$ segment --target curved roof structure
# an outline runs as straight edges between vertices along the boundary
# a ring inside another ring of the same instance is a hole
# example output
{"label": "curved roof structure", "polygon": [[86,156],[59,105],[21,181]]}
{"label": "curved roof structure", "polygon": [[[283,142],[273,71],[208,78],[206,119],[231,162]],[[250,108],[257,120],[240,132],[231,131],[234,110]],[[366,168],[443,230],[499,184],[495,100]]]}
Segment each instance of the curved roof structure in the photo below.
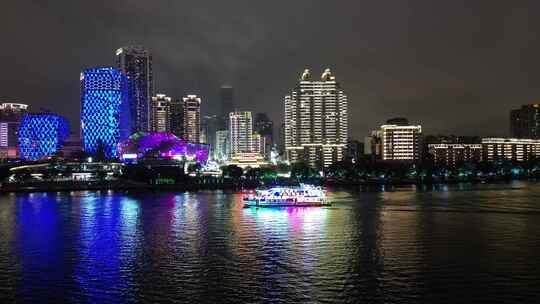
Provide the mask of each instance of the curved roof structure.
{"label": "curved roof structure", "polygon": [[199,162],[206,162],[208,158],[208,145],[191,143],[179,138],[172,133],[168,132],[137,132],[132,135],[126,140],[119,144],[119,150],[120,154],[123,159],[132,158],[171,158],[179,160],[191,160]]}

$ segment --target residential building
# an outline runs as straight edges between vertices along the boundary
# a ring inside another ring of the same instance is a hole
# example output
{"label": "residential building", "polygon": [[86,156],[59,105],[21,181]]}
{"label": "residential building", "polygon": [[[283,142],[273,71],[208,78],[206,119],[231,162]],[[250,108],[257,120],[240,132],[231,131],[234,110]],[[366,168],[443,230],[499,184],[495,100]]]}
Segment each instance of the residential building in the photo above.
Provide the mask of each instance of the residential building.
{"label": "residential building", "polygon": [[395,118],[387,121],[387,124],[381,126],[380,130],[382,151],[382,160],[389,161],[387,160],[398,161],[419,161],[421,156],[420,142],[422,131],[421,125],[410,125],[406,119],[402,118]]}
{"label": "residential building", "polygon": [[229,115],[229,128],[230,148],[230,152],[232,156],[242,153],[250,153],[257,152],[258,149],[254,147],[253,132],[253,126],[252,113],[245,111],[243,112],[231,112]]}
{"label": "residential building", "polygon": [[184,137],[183,138],[188,141],[194,143],[199,143],[200,141],[201,115],[200,117],[201,98],[196,95],[189,95],[183,98],[183,124],[184,128],[183,132]]}
{"label": "residential building", "polygon": [[440,143],[438,144],[428,144],[428,152],[433,155],[434,161],[437,164],[443,164],[449,167],[453,167],[458,166],[466,162],[470,162],[474,163],[478,162],[482,160],[482,144],[473,144],[451,143]]}
{"label": "residential building", "polygon": [[158,95],[151,97],[150,118],[151,131],[156,132],[171,132],[171,107],[172,99],[164,94],[156,94]]}
{"label": "residential building", "polygon": [[482,138],[482,159],[488,161],[500,161],[504,160],[515,161],[527,161],[536,158],[540,155],[540,140],[530,139],[504,138]]}
{"label": "residential building", "polygon": [[347,143],[348,134],[347,97],[333,75],[330,69],[326,69],[319,80],[312,80],[310,71],[306,69],[301,76],[299,82],[289,95],[285,96],[285,145],[287,157],[290,162],[304,162],[314,168],[321,169],[343,159]]}

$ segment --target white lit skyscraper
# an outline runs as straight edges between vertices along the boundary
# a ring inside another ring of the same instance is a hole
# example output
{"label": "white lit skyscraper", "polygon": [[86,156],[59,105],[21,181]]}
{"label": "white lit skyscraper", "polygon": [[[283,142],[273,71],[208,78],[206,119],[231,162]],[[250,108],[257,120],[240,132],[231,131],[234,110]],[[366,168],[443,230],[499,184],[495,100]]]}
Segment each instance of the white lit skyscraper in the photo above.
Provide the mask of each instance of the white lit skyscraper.
{"label": "white lit skyscraper", "polygon": [[184,139],[190,142],[195,143],[200,143],[201,116],[200,115],[201,99],[195,95],[189,95],[183,98],[183,109]]}
{"label": "white lit skyscraper", "polygon": [[330,70],[326,69],[319,80],[312,80],[310,71],[306,69],[303,73],[298,84],[285,99],[285,145],[287,157],[290,162],[305,162],[314,168],[320,169],[343,159],[347,144],[348,132],[348,121],[347,98]]}
{"label": "white lit skyscraper", "polygon": [[158,132],[171,132],[171,105],[172,99],[164,94],[157,94],[156,96],[152,97],[151,101],[150,112],[150,121],[151,131]]}
{"label": "white lit skyscraper", "polygon": [[130,116],[132,120],[132,125],[135,131],[146,131],[150,129],[150,106],[151,98],[154,94],[152,63],[152,56],[148,50],[140,46],[128,46],[117,49],[116,53],[118,68],[127,76],[128,82],[128,93],[130,105]]}
{"label": "white lit skyscraper", "polygon": [[229,127],[230,149],[230,153],[234,156],[242,153],[246,153],[257,152],[254,148],[253,133],[253,124],[252,113],[247,111],[243,112],[231,112],[229,115]]}

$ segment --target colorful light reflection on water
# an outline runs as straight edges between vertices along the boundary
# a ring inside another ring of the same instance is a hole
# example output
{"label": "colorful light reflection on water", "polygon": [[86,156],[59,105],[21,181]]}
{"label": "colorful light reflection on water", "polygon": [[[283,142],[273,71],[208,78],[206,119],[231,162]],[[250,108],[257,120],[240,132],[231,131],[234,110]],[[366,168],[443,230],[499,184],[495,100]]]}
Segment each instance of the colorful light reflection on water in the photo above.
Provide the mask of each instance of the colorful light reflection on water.
{"label": "colorful light reflection on water", "polygon": [[537,241],[540,237],[540,185],[524,189],[489,189],[460,191],[452,188],[430,192],[412,190],[377,193],[330,193],[335,205],[330,208],[243,209],[240,194],[217,191],[194,193],[144,193],[129,195],[111,192],[36,193],[0,196],[0,299],[1,303],[20,302],[154,303],[159,302],[199,303],[320,303],[343,303],[358,302],[381,303],[442,302],[449,299],[463,302],[526,303],[540,296],[539,266],[536,262],[540,249]]}
{"label": "colorful light reflection on water", "polygon": [[244,213],[248,216],[255,217],[257,223],[271,230],[274,229],[286,229],[294,231],[301,231],[315,233],[324,233],[324,226],[328,211],[326,208],[310,207],[291,207],[287,208],[248,208],[244,209]]}

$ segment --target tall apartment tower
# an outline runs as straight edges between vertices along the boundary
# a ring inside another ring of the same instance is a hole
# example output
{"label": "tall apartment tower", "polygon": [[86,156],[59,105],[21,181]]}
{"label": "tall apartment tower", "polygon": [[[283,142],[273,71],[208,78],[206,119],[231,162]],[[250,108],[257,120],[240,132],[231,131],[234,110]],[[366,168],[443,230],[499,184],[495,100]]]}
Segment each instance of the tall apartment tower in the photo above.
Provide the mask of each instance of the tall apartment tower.
{"label": "tall apartment tower", "polygon": [[341,161],[344,157],[348,136],[348,120],[347,97],[333,75],[330,69],[326,69],[319,80],[312,80],[310,71],[305,69],[298,83],[289,95],[285,96],[285,141],[286,155],[290,162],[304,162],[314,168],[321,169],[328,166],[334,162]]}
{"label": "tall apartment tower", "polygon": [[87,69],[82,72],[80,77],[81,85],[81,132],[84,151],[91,153],[96,153],[98,149],[104,149],[105,156],[109,158],[118,156],[117,149],[119,142],[126,139],[132,134],[133,128],[129,109],[131,105],[129,98],[127,80],[124,74],[119,70],[112,67],[97,68]]}
{"label": "tall apartment tower", "polygon": [[420,140],[422,130],[420,125],[410,125],[407,119],[403,118],[397,118],[386,121],[388,122],[380,128],[382,160],[411,161],[415,161],[419,160],[421,155]]}
{"label": "tall apartment tower", "polygon": [[183,98],[183,114],[184,136],[183,138],[190,142],[195,143],[199,143],[200,141],[201,117],[200,115],[201,99],[197,95],[189,95]]}
{"label": "tall apartment tower", "polygon": [[510,128],[511,136],[515,138],[528,139],[540,139],[540,104],[531,104],[527,105],[523,105],[521,108],[510,111]]}
{"label": "tall apartment tower", "polygon": [[132,118],[135,131],[148,131],[150,128],[150,106],[151,98],[154,94],[152,63],[152,56],[148,50],[140,46],[128,46],[117,49],[116,53],[118,68],[127,76],[128,82],[128,92],[131,102],[130,115]]}
{"label": "tall apartment tower", "polygon": [[231,112],[229,115],[229,127],[230,149],[231,156],[235,156],[244,153],[248,153],[257,152],[257,148],[254,147],[253,128],[253,124],[252,113],[246,111],[244,112]]}
{"label": "tall apartment tower", "polygon": [[171,107],[172,99],[164,94],[157,94],[156,96],[152,97],[150,111],[150,119],[151,131],[156,132],[167,132],[171,131]]}

